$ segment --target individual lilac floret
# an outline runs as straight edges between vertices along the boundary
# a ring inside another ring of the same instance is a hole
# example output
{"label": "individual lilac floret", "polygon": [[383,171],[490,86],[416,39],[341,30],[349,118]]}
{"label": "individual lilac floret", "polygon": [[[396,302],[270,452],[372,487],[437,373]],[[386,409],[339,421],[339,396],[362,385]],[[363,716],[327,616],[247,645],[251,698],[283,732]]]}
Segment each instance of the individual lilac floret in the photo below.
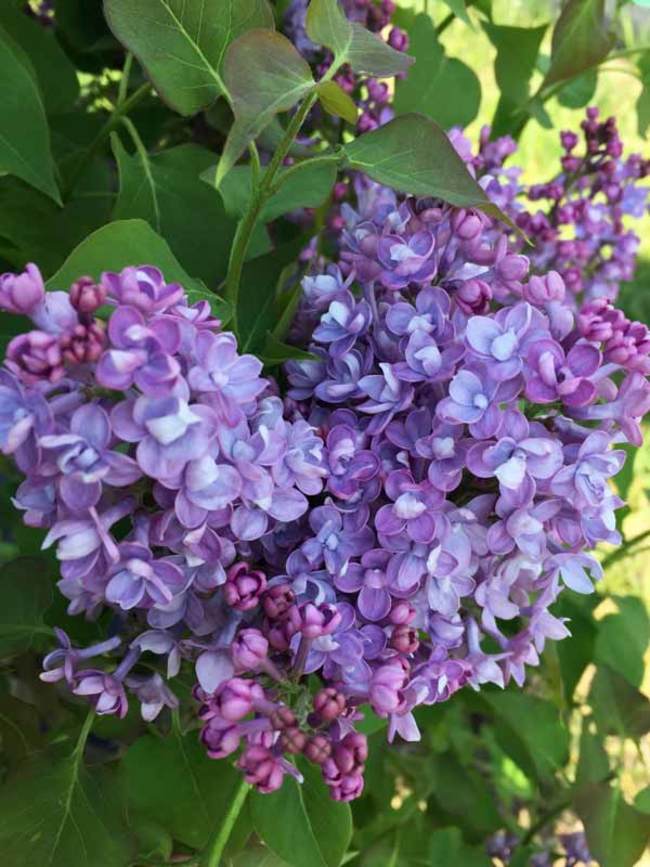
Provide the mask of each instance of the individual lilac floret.
{"label": "individual lilac floret", "polygon": [[0,275],[0,309],[12,313],[31,316],[42,303],[45,296],[45,288],[40,271],[36,265],[29,263],[22,274],[5,273]]}

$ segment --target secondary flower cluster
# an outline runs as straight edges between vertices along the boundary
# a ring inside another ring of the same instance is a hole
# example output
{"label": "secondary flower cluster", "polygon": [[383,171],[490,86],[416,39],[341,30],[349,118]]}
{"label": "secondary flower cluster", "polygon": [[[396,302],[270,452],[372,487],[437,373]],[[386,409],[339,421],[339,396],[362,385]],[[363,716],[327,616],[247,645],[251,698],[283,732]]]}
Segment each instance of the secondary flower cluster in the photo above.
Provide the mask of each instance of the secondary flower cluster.
{"label": "secondary flower cluster", "polygon": [[[386,81],[371,77],[357,75],[346,65],[337,74],[334,79],[347,93],[352,95],[360,110],[357,126],[357,133],[370,131],[385,123],[395,115],[390,105],[391,99],[390,90]],[[391,25],[391,19],[397,7],[394,0],[342,0],[341,7],[350,21],[357,23],[386,40],[391,47],[398,51],[406,51],[408,47],[408,35],[398,27]],[[296,47],[310,63],[315,64],[320,75],[327,71],[332,59],[331,54],[312,42],[306,33],[306,19],[309,0],[291,0],[283,19],[283,29]],[[316,108],[312,120],[315,129],[322,132],[324,124],[320,109]]]}
{"label": "secondary flower cluster", "polygon": [[635,153],[623,158],[623,147],[614,117],[599,121],[597,108],[591,107],[581,124],[582,140],[573,131],[563,131],[560,136],[563,153],[560,172],[548,182],[526,186],[520,183],[521,170],[503,163],[516,151],[516,143],[507,136],[490,142],[488,128],[483,129],[478,155],[471,156],[471,143],[464,141],[464,153],[478,174],[485,177],[485,187],[490,197],[508,212],[533,243],[532,249],[520,239],[511,238],[530,258],[532,271],[542,273],[554,268],[560,273],[572,298],[579,304],[582,298],[617,298],[620,282],[633,279],[640,240],[627,224],[631,218],[641,218],[647,210],[648,187],[639,184],[650,172],[650,162]]}

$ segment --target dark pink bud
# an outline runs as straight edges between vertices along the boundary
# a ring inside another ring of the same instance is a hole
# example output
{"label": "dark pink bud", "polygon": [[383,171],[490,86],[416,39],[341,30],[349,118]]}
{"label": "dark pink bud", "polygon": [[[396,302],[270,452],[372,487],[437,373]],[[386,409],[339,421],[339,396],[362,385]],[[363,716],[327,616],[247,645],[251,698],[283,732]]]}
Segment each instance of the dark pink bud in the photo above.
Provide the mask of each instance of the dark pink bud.
{"label": "dark pink bud", "polygon": [[274,730],[284,730],[284,729],[296,727],[297,722],[295,714],[287,705],[280,705],[273,710],[269,717],[272,726]]}
{"label": "dark pink bud", "polygon": [[269,587],[265,592],[262,599],[262,605],[267,616],[272,619],[277,619],[285,615],[295,602],[295,595],[289,584],[284,583]]}
{"label": "dark pink bud", "polygon": [[543,278],[535,275],[531,276],[528,283],[524,286],[523,293],[525,299],[534,305],[543,306],[552,301],[564,301],[566,292],[565,284],[559,273],[555,271],[549,271]]}
{"label": "dark pink bud", "polygon": [[7,348],[6,360],[8,366],[20,379],[29,384],[41,382],[55,382],[62,378],[64,374],[63,360],[58,338],[42,331],[35,330],[17,336],[10,341]]}
{"label": "dark pink bud", "polygon": [[341,622],[341,616],[334,605],[323,603],[318,606],[311,602],[307,602],[300,606],[298,610],[298,629],[304,637],[313,639],[328,635],[333,633]]}
{"label": "dark pink bud", "polygon": [[80,313],[88,315],[93,313],[106,302],[107,291],[102,284],[98,284],[90,277],[84,276],[71,285],[69,292],[71,305]]}
{"label": "dark pink bud", "polygon": [[224,758],[236,751],[239,746],[240,738],[236,726],[230,726],[224,727],[216,720],[210,720],[202,729],[200,737],[202,742],[206,748],[207,755],[211,758],[216,759]]}
{"label": "dark pink bud", "polygon": [[261,793],[270,793],[281,787],[284,775],[284,771],[279,759],[267,748],[261,745],[254,744],[246,748],[238,760],[237,765],[244,773],[246,781],[255,786]]}
{"label": "dark pink bud", "polygon": [[331,722],[341,715],[344,711],[346,707],[346,700],[344,695],[332,687],[327,687],[322,689],[314,696],[313,703],[314,709],[321,718],[326,722]]}
{"label": "dark pink bud", "polygon": [[216,705],[221,716],[227,721],[235,722],[240,720],[251,712],[256,699],[264,700],[264,692],[260,685],[251,680],[236,677],[228,680],[221,685],[216,696]]}
{"label": "dark pink bud", "polygon": [[407,625],[398,625],[393,631],[389,643],[390,647],[401,653],[410,654],[416,652],[419,646],[419,642],[417,630]]}
{"label": "dark pink bud", "polygon": [[103,325],[99,322],[94,322],[88,325],[77,324],[72,331],[61,336],[59,341],[64,360],[70,364],[76,364],[93,363],[97,361],[103,352],[106,342],[106,337]]}
{"label": "dark pink bud", "polygon": [[266,587],[266,578],[263,572],[251,569],[248,563],[242,561],[235,564],[228,570],[226,582],[223,587],[224,596],[228,604],[237,610],[242,611],[250,610],[258,605],[260,597]]}
{"label": "dark pink bud", "polygon": [[285,619],[273,622],[265,621],[263,628],[270,645],[274,650],[281,651],[285,651],[289,649],[291,640],[298,630],[296,621],[300,616],[294,617],[290,616],[291,612],[298,609],[290,608]]}
{"label": "dark pink bud", "polygon": [[323,735],[318,734],[310,737],[303,751],[305,756],[311,761],[316,764],[322,765],[331,755],[332,749],[330,740]]}
{"label": "dark pink bud", "polygon": [[560,138],[562,146],[565,150],[570,151],[577,145],[578,141],[578,136],[574,132],[570,131],[561,131]]}
{"label": "dark pink bud", "polygon": [[398,27],[391,28],[388,38],[388,42],[391,47],[398,51],[405,51],[408,49],[409,43],[408,35]]}
{"label": "dark pink bud", "polygon": [[481,232],[483,224],[481,218],[474,212],[461,209],[455,212],[452,221],[452,227],[456,235],[463,240],[472,240]]}
{"label": "dark pink bud", "polygon": [[233,662],[239,671],[255,671],[264,663],[268,654],[268,641],[259,629],[249,628],[239,631],[232,645],[231,652]]}
{"label": "dark pink bud", "polygon": [[341,802],[348,802],[356,799],[361,796],[364,788],[364,781],[363,774],[359,772],[342,776],[336,783],[330,786],[330,794],[333,800]]}
{"label": "dark pink bud", "polygon": [[280,737],[280,744],[284,752],[296,755],[302,753],[307,742],[307,735],[295,726],[284,730]]}
{"label": "dark pink bud", "polygon": [[454,296],[458,305],[465,314],[470,315],[480,315],[489,311],[490,303],[492,296],[492,290],[489,284],[482,280],[474,278],[461,283]]}
{"label": "dark pink bud", "polygon": [[501,261],[497,263],[496,269],[500,277],[506,282],[521,281],[527,275],[529,267],[529,261],[527,257],[515,254],[507,254]]}
{"label": "dark pink bud", "polygon": [[350,732],[339,742],[333,746],[332,758],[341,774],[348,774],[358,770],[362,770],[368,757],[368,748],[366,735],[356,732]]}

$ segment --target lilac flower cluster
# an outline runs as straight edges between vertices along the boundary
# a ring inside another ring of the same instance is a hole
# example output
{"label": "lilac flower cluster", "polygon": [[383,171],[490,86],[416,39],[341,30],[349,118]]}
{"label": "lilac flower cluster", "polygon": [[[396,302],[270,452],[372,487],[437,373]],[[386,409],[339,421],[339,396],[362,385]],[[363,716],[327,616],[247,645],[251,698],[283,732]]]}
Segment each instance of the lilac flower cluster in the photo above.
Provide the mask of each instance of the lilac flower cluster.
{"label": "lilac flower cluster", "polygon": [[[582,140],[573,131],[563,131],[560,136],[563,153],[560,172],[548,182],[526,186],[520,183],[520,169],[503,164],[517,150],[514,141],[508,137],[490,141],[488,127],[483,130],[478,154],[472,157],[469,142],[465,142],[464,154],[484,181],[488,194],[509,213],[533,243],[532,251],[526,246],[533,272],[544,273],[553,268],[560,273],[570,294],[578,305],[582,299],[606,298],[612,300],[616,299],[620,283],[633,279],[640,240],[628,224],[630,220],[642,217],[647,209],[648,188],[640,183],[650,172],[650,162],[635,153],[623,158],[623,146],[613,116],[600,122],[597,108],[591,107],[581,124]],[[512,238],[524,251],[524,241]]]}
{"label": "lilac flower cluster", "polygon": [[[479,212],[451,208],[437,201],[407,198],[364,180],[357,181],[358,209],[343,204],[339,262],[304,280],[304,300],[297,316],[295,338],[312,330],[313,361],[290,361],[285,368],[296,408],[321,430],[328,450],[327,504],[311,514],[314,537],[288,558],[288,574],[326,576],[338,591],[338,605],[354,606],[354,618],[334,632],[341,691],[389,720],[389,737],[418,738],[413,708],[446,699],[465,685],[524,683],[526,665],[536,665],[546,641],[569,635],[568,626],[550,610],[564,586],[588,594],[601,568],[587,552],[600,542],[619,543],[614,513],[621,504],[608,483],[623,465],[625,454],[616,444],[641,442],[640,419],[650,408],[650,336],[645,326],[631,322],[605,298],[585,303],[578,311],[560,273],[530,274],[529,260],[511,248],[505,231]],[[355,638],[361,638],[363,659],[340,653]],[[321,664],[314,655],[307,671]]]}
{"label": "lilac flower cluster", "polygon": [[213,759],[233,755],[248,781],[265,793],[278,788],[286,774],[299,775],[290,757],[299,752],[318,765],[334,799],[351,800],[361,794],[368,743],[355,726],[368,708],[387,721],[388,737],[419,738],[414,708],[446,700],[464,686],[523,684],[526,665],[536,665],[547,640],[568,636],[568,626],[550,610],[564,586],[587,594],[601,569],[588,552],[599,542],[618,543],[614,513],[621,504],[608,483],[625,461],[619,442],[641,443],[640,419],[650,408],[650,337],[644,325],[631,322],[604,297],[579,305],[557,271],[531,275],[529,260],[510,243],[509,232],[478,211],[453,208],[439,201],[408,198],[366,181],[356,180],[357,208],[342,204],[338,260],[305,278],[293,337],[310,348],[314,358],[287,363],[285,396],[252,355],[240,355],[233,335],[222,331],[207,302],[189,305],[184,289],[148,265],[79,280],[66,292],[45,292],[38,268],[0,276],[0,308],[32,317],[35,329],[11,340],[0,379],[0,447],[26,475],[13,500],[27,524],[47,530],[44,547],[55,546],[70,613],[96,617],[107,607],[114,613],[111,637],[88,648],[75,648],[65,633],[45,660],[43,679],[61,682],[104,714],[124,715],[134,698],[147,721],[178,704],[172,682],[183,666],[194,666],[201,739]]}
{"label": "lilac flower cluster", "polygon": [[[357,133],[367,132],[389,121],[394,115],[391,105],[390,89],[386,81],[371,77],[357,75],[345,64],[333,79],[348,93],[353,96],[360,110],[357,126]],[[408,47],[408,35],[397,26],[391,26],[391,19],[397,7],[394,0],[341,0],[341,8],[349,19],[383,38],[382,30],[389,45],[397,51],[406,51]],[[308,61],[316,65],[319,74],[324,74],[331,64],[332,56],[310,40],[306,31],[306,18],[309,0],[291,0],[284,17],[282,29]]]}

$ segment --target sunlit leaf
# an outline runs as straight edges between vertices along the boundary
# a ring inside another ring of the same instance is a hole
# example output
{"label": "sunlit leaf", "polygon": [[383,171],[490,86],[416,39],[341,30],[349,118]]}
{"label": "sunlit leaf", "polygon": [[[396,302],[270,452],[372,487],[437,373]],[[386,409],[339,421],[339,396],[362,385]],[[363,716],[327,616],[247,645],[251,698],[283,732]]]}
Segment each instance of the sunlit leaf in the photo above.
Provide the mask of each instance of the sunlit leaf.
{"label": "sunlit leaf", "polygon": [[409,30],[409,54],[417,61],[406,77],[399,79],[396,83],[394,105],[397,113],[420,112],[435,121],[442,127],[447,129],[455,125],[465,126],[475,118],[481,102],[481,84],[473,70],[459,59],[448,57],[438,39],[430,16],[421,14],[416,16]]}
{"label": "sunlit leaf", "polygon": [[510,222],[490,200],[471,174],[445,134],[436,123],[419,114],[405,114],[343,146],[343,151],[350,168],[364,172],[372,179],[406,193],[440,198],[459,207],[476,207],[496,218]]}
{"label": "sunlit leaf", "polygon": [[544,81],[544,87],[575,77],[601,62],[607,55],[614,42],[614,37],[609,28],[605,11],[605,0],[567,0],[553,30],[550,65]]}
{"label": "sunlit leaf", "polygon": [[222,66],[226,50],[231,42],[251,28],[273,28],[273,14],[267,0],[105,0],[104,8],[107,20],[114,34],[141,62],[161,96],[170,106],[183,115],[191,115],[208,106],[226,91]]}

